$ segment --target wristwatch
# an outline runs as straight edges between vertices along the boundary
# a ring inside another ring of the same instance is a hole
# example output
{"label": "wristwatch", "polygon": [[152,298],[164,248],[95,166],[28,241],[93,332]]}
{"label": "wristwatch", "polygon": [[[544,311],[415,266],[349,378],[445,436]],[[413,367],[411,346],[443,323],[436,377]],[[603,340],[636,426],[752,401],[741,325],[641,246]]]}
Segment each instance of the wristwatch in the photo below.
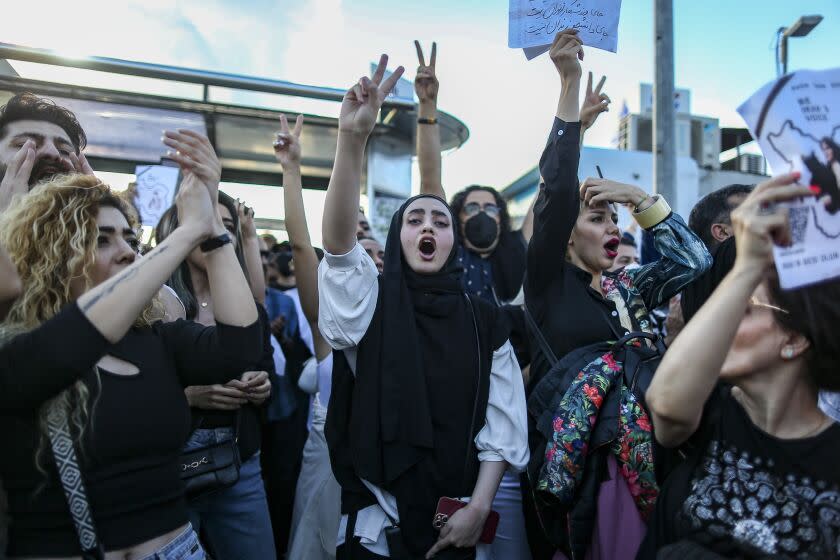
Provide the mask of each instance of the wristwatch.
{"label": "wristwatch", "polygon": [[226,232],[218,236],[207,239],[199,245],[201,251],[204,253],[210,252],[232,242],[231,235],[227,232]]}

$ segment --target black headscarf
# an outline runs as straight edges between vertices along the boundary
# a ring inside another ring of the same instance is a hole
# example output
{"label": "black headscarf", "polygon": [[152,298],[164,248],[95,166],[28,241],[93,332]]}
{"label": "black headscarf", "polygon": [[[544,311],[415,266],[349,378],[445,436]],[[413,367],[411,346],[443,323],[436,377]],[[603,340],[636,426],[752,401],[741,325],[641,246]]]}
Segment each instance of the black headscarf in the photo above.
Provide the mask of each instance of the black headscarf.
{"label": "black headscarf", "polygon": [[[403,259],[400,234],[407,206],[422,196],[445,202],[434,196],[424,195],[407,200],[392,218],[386,244],[385,267],[379,281],[379,295],[374,316],[358,348],[354,378],[341,352],[336,356],[332,391],[325,429],[333,470],[342,488],[342,509],[346,514],[376,502],[359,479],[365,479],[396,496],[405,543],[416,554],[425,553],[437,537],[431,524],[439,497],[470,495],[478,473],[477,451],[472,441],[484,424],[493,351],[507,339],[507,324],[493,305],[465,295],[457,259],[458,235],[453,220],[454,244],[440,272],[427,275],[414,273]],[[480,335],[476,341],[475,323]]]}
{"label": "black headscarf", "polygon": [[[417,323],[424,320],[424,316],[446,316],[465,304],[461,279],[462,271],[456,261],[458,241],[457,230],[453,225],[454,243],[446,262],[439,272],[427,275],[415,273],[407,264],[403,256],[400,235],[406,208],[418,198],[431,198],[440,202],[448,209],[446,202],[436,196],[421,195],[407,200],[392,217],[386,244],[384,265],[376,311],[358,351],[354,412],[350,427],[350,441],[357,475],[375,484],[387,485],[421,459],[433,446],[432,417],[427,395],[424,372],[425,355],[421,346]],[[464,337],[463,333],[437,331],[436,336],[453,344]]]}

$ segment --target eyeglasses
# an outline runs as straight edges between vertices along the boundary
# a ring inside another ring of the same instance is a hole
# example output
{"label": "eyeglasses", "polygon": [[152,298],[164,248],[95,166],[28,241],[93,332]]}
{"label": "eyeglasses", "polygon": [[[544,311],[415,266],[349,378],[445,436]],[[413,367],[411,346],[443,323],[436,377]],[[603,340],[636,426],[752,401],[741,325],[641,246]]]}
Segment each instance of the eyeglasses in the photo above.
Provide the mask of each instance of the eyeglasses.
{"label": "eyeglasses", "polygon": [[477,215],[479,212],[484,211],[489,216],[494,218],[499,216],[500,210],[498,206],[492,203],[488,203],[483,206],[476,202],[470,202],[465,205],[463,209],[466,215],[470,217]]}
{"label": "eyeglasses", "polygon": [[754,296],[750,298],[748,303],[752,306],[764,308],[774,311],[786,314],[790,314],[790,312],[784,309],[769,303],[763,302],[759,300]]}

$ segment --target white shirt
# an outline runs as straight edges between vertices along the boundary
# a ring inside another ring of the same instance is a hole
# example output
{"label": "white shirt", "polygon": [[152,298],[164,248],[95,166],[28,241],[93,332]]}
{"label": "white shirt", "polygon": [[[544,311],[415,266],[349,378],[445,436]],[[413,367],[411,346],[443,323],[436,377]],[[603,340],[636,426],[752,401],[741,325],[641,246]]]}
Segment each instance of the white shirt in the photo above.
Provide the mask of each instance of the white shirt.
{"label": "white shirt", "polygon": [[[344,351],[351,369],[355,373],[357,358],[357,346],[366,333],[374,314],[378,297],[378,270],[360,245],[356,246],[345,255],[334,255],[327,253],[319,266],[319,329],[325,339],[334,349]],[[527,436],[527,416],[524,386],[520,370],[511,345],[508,341],[493,353],[485,424],[475,439],[479,461],[506,461],[514,472],[521,472],[527,466],[529,455]],[[361,538],[361,543],[370,551],[383,556],[389,556],[383,530],[391,524],[388,516],[399,521],[396,498],[368,481],[362,480],[378,500],[376,504],[358,512],[354,535]],[[337,545],[344,544],[347,516],[342,516]],[[489,558],[489,546],[478,544],[478,559]]]}

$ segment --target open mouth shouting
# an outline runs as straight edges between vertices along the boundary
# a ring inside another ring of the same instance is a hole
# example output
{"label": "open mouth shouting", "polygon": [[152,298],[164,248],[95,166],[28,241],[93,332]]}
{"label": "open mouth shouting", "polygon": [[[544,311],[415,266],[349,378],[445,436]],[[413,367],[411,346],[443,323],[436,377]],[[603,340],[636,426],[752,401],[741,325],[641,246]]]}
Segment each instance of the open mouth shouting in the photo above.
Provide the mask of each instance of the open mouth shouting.
{"label": "open mouth shouting", "polygon": [[425,261],[431,261],[434,259],[436,252],[436,242],[433,236],[421,236],[418,247],[421,259]]}
{"label": "open mouth shouting", "polygon": [[621,240],[617,237],[614,237],[604,244],[604,248],[607,255],[610,259],[616,258],[618,254],[617,249]]}

